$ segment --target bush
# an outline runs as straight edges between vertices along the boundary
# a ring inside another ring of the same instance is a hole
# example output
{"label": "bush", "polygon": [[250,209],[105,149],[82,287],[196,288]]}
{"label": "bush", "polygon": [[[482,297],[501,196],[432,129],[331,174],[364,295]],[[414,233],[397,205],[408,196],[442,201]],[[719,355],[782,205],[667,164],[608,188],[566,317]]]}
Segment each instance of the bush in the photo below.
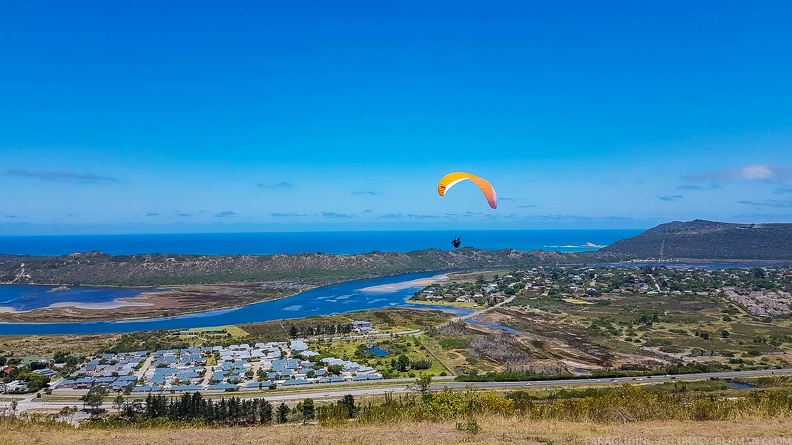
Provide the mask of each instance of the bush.
{"label": "bush", "polygon": [[416,360],[411,362],[410,367],[414,370],[423,370],[431,368],[432,364],[431,360],[426,359],[424,360]]}

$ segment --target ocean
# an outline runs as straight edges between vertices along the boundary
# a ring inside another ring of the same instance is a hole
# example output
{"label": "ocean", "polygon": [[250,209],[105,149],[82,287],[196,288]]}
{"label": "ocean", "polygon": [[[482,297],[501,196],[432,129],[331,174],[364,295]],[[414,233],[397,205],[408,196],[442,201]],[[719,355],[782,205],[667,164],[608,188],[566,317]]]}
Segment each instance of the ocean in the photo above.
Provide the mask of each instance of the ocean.
{"label": "ocean", "polygon": [[206,255],[241,254],[262,254],[316,252],[335,254],[354,254],[374,251],[393,252],[404,252],[431,248],[448,250],[453,248],[450,243],[455,236],[461,236],[463,247],[473,247],[486,250],[510,248],[523,251],[540,250],[571,252],[592,250],[638,234],[642,230],[479,230],[454,233],[447,231],[364,231],[228,233],[189,234],[75,235],[27,236],[0,236],[0,254],[52,256],[69,254],[74,252],[99,251],[114,255],[169,253]]}

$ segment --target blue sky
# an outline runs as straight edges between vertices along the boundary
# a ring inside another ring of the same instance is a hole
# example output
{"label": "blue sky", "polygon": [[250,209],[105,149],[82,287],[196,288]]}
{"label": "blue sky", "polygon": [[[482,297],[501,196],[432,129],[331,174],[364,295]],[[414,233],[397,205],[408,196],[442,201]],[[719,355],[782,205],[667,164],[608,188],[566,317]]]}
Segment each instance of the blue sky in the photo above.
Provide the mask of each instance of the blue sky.
{"label": "blue sky", "polygon": [[[747,222],[789,222],[792,217],[792,36],[792,4],[785,1],[613,2],[304,2],[51,2],[10,0],[3,3],[0,30],[0,234],[183,232],[285,230],[374,230],[440,228],[645,228],[670,220],[708,219]],[[492,211],[471,184],[461,184],[444,199],[435,194],[436,181],[444,174],[458,169],[487,177],[499,192],[499,209]]]}

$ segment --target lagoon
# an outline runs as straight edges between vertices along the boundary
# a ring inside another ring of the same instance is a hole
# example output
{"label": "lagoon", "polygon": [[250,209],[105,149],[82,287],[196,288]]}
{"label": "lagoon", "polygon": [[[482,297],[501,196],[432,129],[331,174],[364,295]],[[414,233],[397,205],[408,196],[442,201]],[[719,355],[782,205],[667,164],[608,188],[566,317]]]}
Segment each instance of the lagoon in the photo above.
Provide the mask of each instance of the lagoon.
{"label": "lagoon", "polygon": [[101,309],[120,305],[117,299],[136,297],[144,290],[149,292],[157,289],[152,288],[144,289],[137,289],[110,287],[98,287],[76,286],[71,287],[44,285],[5,285],[0,285],[0,310],[24,312],[50,307],[69,306]]}
{"label": "lagoon", "polygon": [[[163,318],[113,321],[41,323],[0,323],[0,335],[86,334],[130,332],[148,330],[183,329],[262,322],[284,319],[329,315],[364,310],[378,309],[390,307],[436,309],[461,315],[468,314],[471,310],[443,306],[419,305],[407,303],[407,299],[430,282],[441,279],[442,274],[437,272],[407,274],[346,282],[316,288],[281,299],[261,302],[238,308],[213,311]],[[26,286],[6,285],[2,288],[4,292],[31,292],[31,287],[38,288],[39,295],[51,299],[59,292],[46,292],[50,289],[45,286]],[[142,289],[92,288],[106,292],[127,291],[140,293]],[[34,298],[28,293],[26,298]]]}

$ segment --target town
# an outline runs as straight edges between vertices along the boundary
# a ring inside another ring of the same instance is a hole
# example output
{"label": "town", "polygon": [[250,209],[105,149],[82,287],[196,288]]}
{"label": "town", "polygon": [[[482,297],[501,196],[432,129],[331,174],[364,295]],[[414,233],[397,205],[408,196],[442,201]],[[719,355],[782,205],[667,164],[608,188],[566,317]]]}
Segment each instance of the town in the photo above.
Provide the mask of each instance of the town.
{"label": "town", "polygon": [[724,297],[752,315],[761,316],[784,316],[792,313],[792,271],[785,268],[735,268],[713,269],[698,267],[662,267],[647,265],[640,267],[535,267],[527,270],[510,272],[487,281],[483,275],[476,276],[475,280],[467,282],[452,282],[435,284],[415,293],[411,300],[418,301],[468,304],[472,307],[485,307],[494,305],[518,294],[522,297],[531,295],[556,298],[569,303],[592,302],[607,299],[607,295],[639,294],[665,296],[680,296],[691,295]]}
{"label": "town", "polygon": [[[179,342],[167,340],[156,347],[131,344],[101,353],[78,357],[61,352],[52,357],[20,356],[9,350],[0,352],[0,392],[21,393],[76,394],[97,386],[128,394],[269,390],[297,386],[414,377],[420,371],[439,377],[512,369],[565,369],[573,373],[590,372],[614,366],[656,366],[698,362],[705,350],[711,361],[738,369],[761,366],[783,366],[786,360],[784,344],[791,338],[786,327],[792,307],[792,272],[784,268],[716,268],[635,265],[602,267],[540,267],[510,271],[462,272],[416,292],[409,300],[430,305],[458,305],[473,312],[463,317],[470,328],[456,332],[446,326],[452,315],[407,331],[413,340],[397,338],[398,326],[391,326],[385,334],[373,328],[370,320],[339,324],[302,320],[279,328],[287,339],[273,339],[273,333],[232,337],[219,328],[206,328],[203,332],[224,335],[224,342],[212,343],[212,336],[196,339],[196,330],[170,332]],[[685,304],[707,309],[694,318],[685,315]],[[392,353],[388,360],[365,351],[382,351],[377,344]],[[620,361],[614,362],[612,348],[622,348]],[[556,351],[578,351],[574,360]],[[503,358],[496,355],[504,348],[511,349]],[[582,359],[597,350],[596,358]],[[552,328],[558,322],[564,329]]]}
{"label": "town", "polygon": [[[372,367],[335,357],[319,357],[318,353],[310,350],[303,339],[293,339],[288,342],[273,342],[250,344],[233,344],[229,346],[208,346],[148,351],[106,353],[92,358],[62,380],[55,381],[46,388],[50,394],[83,392],[97,386],[102,386],[109,390],[126,393],[219,391],[258,390],[301,385],[381,380],[383,376]],[[46,385],[52,377],[58,375],[65,362],[57,363],[42,359],[35,362],[28,361],[26,365],[31,371],[20,375],[15,367],[8,366],[3,371],[10,380],[6,383],[0,383],[0,392],[21,393],[38,390]],[[357,321],[352,324],[357,333],[376,332],[367,321]],[[31,379],[31,374],[41,378]]]}

